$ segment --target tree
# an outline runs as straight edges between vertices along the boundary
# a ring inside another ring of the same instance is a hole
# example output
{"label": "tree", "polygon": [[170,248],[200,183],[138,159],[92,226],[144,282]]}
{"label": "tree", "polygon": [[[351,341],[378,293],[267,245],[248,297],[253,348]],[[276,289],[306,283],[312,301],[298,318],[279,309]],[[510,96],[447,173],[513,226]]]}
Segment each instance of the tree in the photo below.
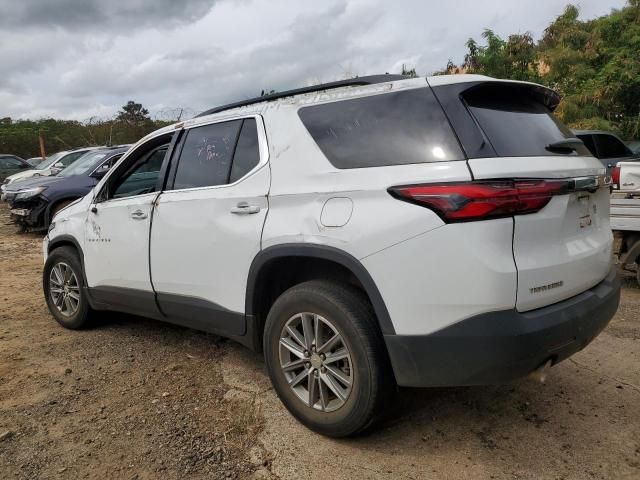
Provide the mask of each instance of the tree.
{"label": "tree", "polygon": [[147,109],[143,108],[142,104],[130,100],[122,108],[118,113],[116,121],[120,121],[125,122],[129,124],[136,125],[140,125],[151,121],[148,115],[149,113]]}
{"label": "tree", "polygon": [[[629,0],[625,7],[602,17],[585,21],[580,20],[578,7],[570,5],[545,29],[542,38],[536,42],[530,33],[509,35],[506,41],[488,28],[481,34],[485,45],[481,45],[472,37],[466,42],[467,52],[460,70],[495,77],[531,81],[544,84],[560,92],[563,98],[555,113],[572,128],[596,128],[616,131],[626,138],[640,138],[640,29],[640,0]],[[456,66],[449,62],[446,69],[437,73],[454,73]]]}
{"label": "tree", "polygon": [[415,67],[409,68],[409,66],[408,66],[403,63],[402,65],[401,74],[407,76],[411,78],[414,78],[418,76],[416,72],[416,71]]}

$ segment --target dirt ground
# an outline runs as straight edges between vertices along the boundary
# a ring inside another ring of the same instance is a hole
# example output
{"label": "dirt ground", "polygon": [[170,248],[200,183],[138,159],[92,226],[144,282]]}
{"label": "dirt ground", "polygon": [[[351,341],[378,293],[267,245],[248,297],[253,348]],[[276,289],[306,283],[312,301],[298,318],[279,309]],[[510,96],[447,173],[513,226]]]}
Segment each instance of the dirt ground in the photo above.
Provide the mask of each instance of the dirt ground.
{"label": "dirt ground", "polygon": [[625,283],[621,307],[609,327],[585,350],[552,369],[545,385],[526,379],[504,386],[400,391],[389,418],[369,436],[348,440],[328,440],[305,429],[288,414],[271,388],[260,357],[235,344],[207,334],[120,314],[105,314],[93,329],[77,332],[61,329],[49,314],[41,294],[41,237],[34,234],[16,234],[3,205],[0,209],[0,478],[131,479],[217,478],[348,479],[364,478],[539,479],[640,479],[640,290],[630,281]]}

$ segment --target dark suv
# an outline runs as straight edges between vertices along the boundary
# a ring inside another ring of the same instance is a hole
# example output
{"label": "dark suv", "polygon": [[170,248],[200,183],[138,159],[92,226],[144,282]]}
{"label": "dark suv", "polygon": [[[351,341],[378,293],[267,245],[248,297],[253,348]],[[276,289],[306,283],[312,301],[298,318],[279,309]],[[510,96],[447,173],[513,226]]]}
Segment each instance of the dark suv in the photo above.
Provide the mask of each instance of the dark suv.
{"label": "dark suv", "polygon": [[95,150],[87,153],[56,176],[38,177],[9,185],[5,193],[11,207],[11,217],[18,224],[25,228],[34,229],[47,228],[54,215],[67,205],[89,193],[92,189],[104,175],[127,150],[129,146],[122,146]]}

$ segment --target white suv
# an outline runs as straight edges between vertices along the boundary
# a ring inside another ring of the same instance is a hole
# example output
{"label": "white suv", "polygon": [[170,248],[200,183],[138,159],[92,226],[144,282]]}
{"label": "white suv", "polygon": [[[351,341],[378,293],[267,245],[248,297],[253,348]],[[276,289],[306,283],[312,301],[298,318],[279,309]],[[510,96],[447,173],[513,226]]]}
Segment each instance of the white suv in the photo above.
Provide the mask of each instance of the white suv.
{"label": "white suv", "polygon": [[620,285],[612,264],[612,236],[609,224],[609,187],[602,164],[551,113],[559,101],[556,93],[540,85],[461,75],[410,79],[394,76],[366,77],[283,93],[213,109],[195,118],[156,131],[138,142],[86,197],[61,211],[54,219],[43,246],[46,259],[43,281],[47,305],[58,322],[67,328],[83,328],[94,309],[127,312],[223,335],[263,353],[275,390],[289,411],[308,427],[330,436],[346,436],[365,430],[383,410],[397,386],[470,385],[505,382],[564,359],[584,347],[606,326],[618,307]]}

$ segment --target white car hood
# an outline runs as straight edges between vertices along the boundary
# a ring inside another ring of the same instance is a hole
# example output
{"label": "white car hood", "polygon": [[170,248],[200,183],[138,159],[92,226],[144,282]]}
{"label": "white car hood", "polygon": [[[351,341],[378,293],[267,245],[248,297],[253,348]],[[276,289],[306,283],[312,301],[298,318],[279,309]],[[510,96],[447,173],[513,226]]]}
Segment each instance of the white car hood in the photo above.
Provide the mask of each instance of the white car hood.
{"label": "white car hood", "polygon": [[50,168],[46,168],[48,169],[40,170],[32,169],[20,172],[7,177],[8,183],[12,183],[19,180],[22,180],[33,177],[37,175],[44,176],[50,176],[51,172]]}

